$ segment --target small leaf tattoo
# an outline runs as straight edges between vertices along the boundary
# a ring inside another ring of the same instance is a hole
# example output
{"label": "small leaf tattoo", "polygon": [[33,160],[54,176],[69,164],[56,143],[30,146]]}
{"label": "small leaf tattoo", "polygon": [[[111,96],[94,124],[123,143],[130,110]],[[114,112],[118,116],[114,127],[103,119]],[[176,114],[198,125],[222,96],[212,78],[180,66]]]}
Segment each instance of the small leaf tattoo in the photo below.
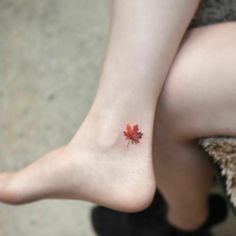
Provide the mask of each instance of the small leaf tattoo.
{"label": "small leaf tattoo", "polygon": [[127,146],[128,146],[130,142],[130,140],[132,144],[136,144],[141,142],[139,140],[142,138],[143,134],[144,133],[139,132],[139,128],[137,124],[132,127],[134,128],[130,127],[132,126],[128,124],[126,125],[126,129],[127,130],[123,131],[123,133],[125,137],[125,138],[129,140]]}

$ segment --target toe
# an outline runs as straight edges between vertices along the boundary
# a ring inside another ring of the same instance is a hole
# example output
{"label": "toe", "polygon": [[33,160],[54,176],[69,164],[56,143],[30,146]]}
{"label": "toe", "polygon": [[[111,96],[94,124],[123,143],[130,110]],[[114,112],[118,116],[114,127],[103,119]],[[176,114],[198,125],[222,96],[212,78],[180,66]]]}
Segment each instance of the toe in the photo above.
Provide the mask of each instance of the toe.
{"label": "toe", "polygon": [[56,150],[44,156],[32,164],[17,172],[13,173],[6,173],[0,174],[0,201],[10,204],[22,204],[31,202],[39,200],[46,197],[50,195],[53,190],[54,183],[58,178],[56,176],[58,160],[62,151]]}
{"label": "toe", "polygon": [[0,201],[4,202],[4,203],[17,205],[18,204],[22,204],[38,200],[40,197],[39,185],[36,182],[33,186],[30,178],[33,176],[24,176],[24,172],[15,172],[17,173],[12,173],[7,175],[1,176],[0,177]]}

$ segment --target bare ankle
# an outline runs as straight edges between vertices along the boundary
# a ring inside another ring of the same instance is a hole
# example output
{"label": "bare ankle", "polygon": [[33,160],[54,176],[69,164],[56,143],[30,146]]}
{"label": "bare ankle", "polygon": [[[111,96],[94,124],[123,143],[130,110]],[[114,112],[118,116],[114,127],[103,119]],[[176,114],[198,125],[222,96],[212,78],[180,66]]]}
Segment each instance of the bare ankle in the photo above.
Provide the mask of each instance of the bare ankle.
{"label": "bare ankle", "polygon": [[[102,149],[109,149],[115,147],[126,148],[128,140],[126,140],[123,133],[126,129],[127,124],[130,124],[132,126],[138,124],[139,130],[143,135],[142,139],[140,141],[139,147],[142,146],[147,150],[147,149],[151,149],[152,137],[152,132],[153,116],[143,114],[139,114],[136,112],[133,114],[122,112],[116,111],[115,112],[113,108],[110,110],[95,112],[92,110],[87,116],[76,135],[75,135],[71,141],[71,143],[78,145],[84,144],[89,146],[90,144],[94,147],[96,146]],[[144,147],[144,143],[146,146]]]}

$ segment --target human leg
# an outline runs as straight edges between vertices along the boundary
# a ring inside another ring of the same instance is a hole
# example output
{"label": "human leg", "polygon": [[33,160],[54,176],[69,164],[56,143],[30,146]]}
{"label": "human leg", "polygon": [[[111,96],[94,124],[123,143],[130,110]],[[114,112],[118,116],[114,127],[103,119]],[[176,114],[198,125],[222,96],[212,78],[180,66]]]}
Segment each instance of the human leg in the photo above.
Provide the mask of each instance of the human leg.
{"label": "human leg", "polygon": [[203,137],[208,137],[216,135],[231,136],[235,136],[236,132],[234,123],[236,111],[234,106],[235,102],[235,97],[234,90],[236,83],[234,76],[236,71],[234,66],[236,46],[235,47],[236,25],[234,22],[198,28],[188,34],[176,58],[164,87],[158,107],[156,115],[154,146],[154,161],[157,185],[164,196],[169,206],[168,215],[169,222],[178,227],[187,230],[193,230],[198,228],[204,221],[208,215],[207,203],[208,190],[211,184],[212,178],[212,170],[207,160],[207,156],[196,142],[196,139]]}
{"label": "human leg", "polygon": [[[206,89],[211,88],[211,82],[215,77],[208,72],[213,65],[209,64],[210,60],[204,58],[204,54],[197,55],[203,57],[198,60],[205,66],[204,73],[209,73],[208,77],[199,76],[203,66],[191,61],[196,59],[196,53],[204,51],[210,57],[214,48],[209,47],[206,43],[221,35],[224,28],[215,28],[220,30],[208,34],[205,30],[214,30],[211,28],[202,28],[201,30],[193,31],[194,36],[187,35],[178,56],[173,64],[162,93],[156,115],[154,146],[154,160],[158,189],[164,196],[169,206],[168,217],[169,222],[181,229],[191,231],[200,227],[206,219],[210,211],[208,222],[214,219],[216,223],[222,222],[226,215],[226,207],[223,200],[219,201],[219,195],[208,208],[209,202],[208,192],[212,182],[212,170],[207,160],[208,156],[195,141],[197,137],[219,134],[214,132],[208,117],[212,111],[211,106],[215,107],[213,113],[220,112],[223,108],[217,100],[213,91],[204,94],[209,96],[207,100],[197,94],[195,90],[200,91],[202,86]],[[99,235],[103,236],[119,232],[119,235],[126,235],[133,226],[130,222],[134,215],[116,212],[98,207],[93,213],[93,223]],[[146,215],[144,212],[142,216],[143,221],[148,220],[144,227],[137,219],[135,227],[140,232],[132,235],[143,235],[142,230],[147,229],[154,220],[155,224],[155,228],[149,229],[148,234],[154,235],[165,227],[161,223],[164,216],[158,217],[154,214],[163,214],[162,206],[158,205],[157,209],[150,205],[148,211],[154,211],[153,218],[145,219]],[[201,110],[200,114],[196,103],[197,99],[202,99]],[[118,227],[105,226],[110,221]],[[227,60],[228,55],[224,52],[222,60]],[[199,48],[198,42],[201,41],[205,48]],[[231,34],[229,29],[228,32],[223,33],[227,38]],[[155,200],[156,203],[160,202],[159,196]],[[224,77],[228,77],[228,73],[226,69]],[[208,80],[208,85],[203,85],[205,80]],[[195,84],[191,86],[190,78]],[[223,69],[219,66],[216,66],[219,70]],[[230,75],[229,80],[234,78]],[[218,82],[223,79],[219,77]]]}
{"label": "human leg", "polygon": [[[154,178],[151,153],[153,124],[157,99],[168,70],[187,26],[198,4],[199,0],[189,2],[180,0],[174,2],[170,0],[163,1],[149,0],[135,1],[115,0],[114,4],[112,22],[110,29],[108,48],[104,62],[97,94],[90,110],[79,130],[69,144],[49,153],[31,165],[17,172],[2,175],[0,179],[0,200],[7,203],[18,204],[25,203],[45,198],[65,198],[86,200],[120,210],[127,211],[137,211],[149,205],[155,192],[155,182]],[[143,135],[141,142],[137,144],[127,146],[123,133],[127,123],[133,125],[137,123]],[[140,188],[146,190],[140,193]]]}
{"label": "human leg", "polygon": [[178,227],[188,230],[196,229],[205,222],[208,216],[208,197],[209,191],[212,181],[212,171],[207,159],[207,154],[198,146],[193,142],[181,142],[175,139],[177,137],[168,129],[163,129],[164,133],[163,134],[160,127],[156,130],[158,131],[155,150],[156,159],[154,161],[155,165],[157,186],[163,195],[168,205],[168,218],[169,222]]}

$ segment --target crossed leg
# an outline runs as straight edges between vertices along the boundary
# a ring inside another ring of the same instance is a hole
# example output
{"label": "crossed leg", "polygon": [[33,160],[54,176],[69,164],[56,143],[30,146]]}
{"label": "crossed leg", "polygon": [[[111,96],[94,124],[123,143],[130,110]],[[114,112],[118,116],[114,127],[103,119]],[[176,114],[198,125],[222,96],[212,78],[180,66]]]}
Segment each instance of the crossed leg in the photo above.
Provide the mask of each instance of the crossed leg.
{"label": "crossed leg", "polygon": [[212,171],[208,161],[207,156],[194,141],[183,141],[179,139],[182,134],[177,134],[172,131],[169,126],[165,128],[166,119],[160,126],[160,119],[159,121],[159,127],[157,130],[156,144],[154,148],[155,152],[154,160],[157,186],[159,190],[163,195],[168,204],[168,219],[170,223],[180,228],[187,230],[194,230],[204,223],[208,215],[208,194],[212,179]]}
{"label": "crossed leg", "polygon": [[[234,65],[236,46],[234,46],[236,35],[236,23],[229,23],[224,25],[212,26],[196,29],[189,34],[178,55],[170,72],[158,104],[155,135],[154,140],[154,160],[157,185],[168,202],[169,208],[169,220],[174,224],[182,228],[191,229],[195,228],[203,222],[207,214],[207,194],[212,178],[211,170],[203,152],[195,145],[194,140],[199,137],[218,135],[236,135],[236,130],[234,125],[235,115],[235,93]],[[137,146],[137,151],[132,148],[128,151],[122,145],[118,145],[114,149],[114,144],[122,144],[123,140],[119,138],[112,143],[109,137],[105,140],[109,143],[102,143],[102,149],[90,134],[99,128],[98,124],[102,123],[102,118],[90,115],[88,119],[93,126],[89,128],[85,122],[70,144],[47,155],[23,170],[15,173],[4,174],[0,176],[0,200],[9,203],[23,203],[50,197],[84,199],[102,204],[115,209],[131,211],[145,208],[154,194],[154,188],[152,166],[149,149],[150,142],[142,143],[146,146]],[[118,118],[114,119],[116,112],[109,116],[111,121],[116,123],[116,131],[122,129]],[[151,132],[147,120],[153,120],[149,118],[142,121],[143,127],[149,134],[149,142],[151,139]],[[139,191],[143,188],[147,191]],[[188,210],[191,205],[191,211]]]}
{"label": "crossed leg", "polygon": [[[24,169],[17,172],[0,175],[0,200],[7,203],[24,203],[38,200],[44,198],[65,198],[87,200],[115,209],[126,211],[135,211],[145,208],[151,201],[156,190],[152,159],[152,142],[153,126],[157,99],[171,62],[184,32],[197,7],[199,1],[181,3],[170,1],[123,1],[114,1],[112,9],[113,15],[110,29],[108,47],[103,65],[97,93],[92,106],[84,121],[70,143],[46,155]],[[134,125],[138,123],[140,130],[144,135],[139,145],[130,145],[128,149],[123,134],[127,123]],[[176,11],[172,14],[173,6]]]}
{"label": "crossed leg", "polygon": [[235,76],[236,72],[235,62],[236,60],[236,23],[232,22],[197,28],[188,33],[168,76],[157,108],[155,125],[154,148],[154,162],[157,186],[164,196],[169,206],[168,215],[169,222],[178,227],[187,230],[192,230],[196,229],[206,220],[208,212],[208,192],[212,182],[212,170],[207,159],[207,155],[196,142],[196,138],[221,135],[230,136],[236,136],[236,130],[235,122],[236,116],[236,98],[235,94],[236,80]]}

